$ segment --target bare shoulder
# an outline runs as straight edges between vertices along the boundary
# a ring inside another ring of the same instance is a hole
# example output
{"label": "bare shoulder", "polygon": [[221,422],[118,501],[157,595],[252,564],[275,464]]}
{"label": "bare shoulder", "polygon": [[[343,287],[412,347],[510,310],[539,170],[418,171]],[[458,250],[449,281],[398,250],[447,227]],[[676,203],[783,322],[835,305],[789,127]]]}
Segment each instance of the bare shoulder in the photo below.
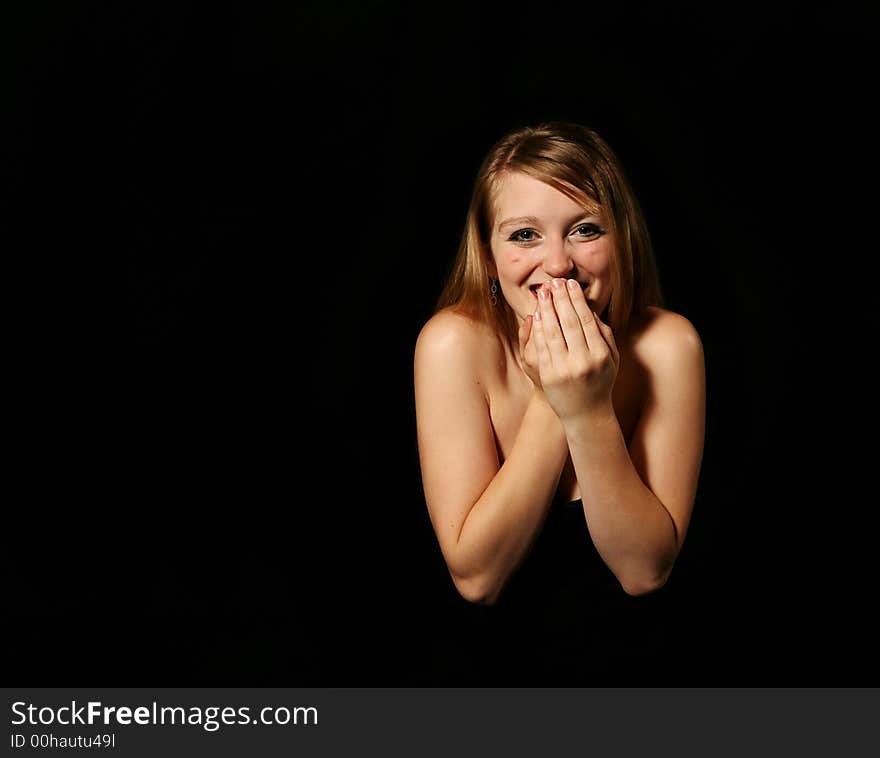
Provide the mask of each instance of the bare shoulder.
{"label": "bare shoulder", "polygon": [[634,322],[627,342],[634,356],[641,362],[649,366],[672,368],[683,363],[703,362],[703,348],[701,339],[692,322],[682,315],[656,306],[649,306]]}
{"label": "bare shoulder", "polygon": [[445,308],[432,316],[421,329],[415,345],[415,361],[417,370],[421,364],[426,368],[466,368],[476,372],[481,372],[486,360],[497,348],[498,341],[490,327],[460,311],[450,308]]}

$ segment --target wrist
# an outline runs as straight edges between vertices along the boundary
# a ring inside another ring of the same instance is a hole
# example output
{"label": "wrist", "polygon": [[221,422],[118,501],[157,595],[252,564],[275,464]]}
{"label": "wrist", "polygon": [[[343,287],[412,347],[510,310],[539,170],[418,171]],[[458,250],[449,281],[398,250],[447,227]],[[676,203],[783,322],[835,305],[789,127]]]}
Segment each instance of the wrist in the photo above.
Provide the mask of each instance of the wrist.
{"label": "wrist", "polygon": [[594,406],[574,416],[563,418],[561,420],[567,438],[571,440],[580,440],[587,439],[615,426],[619,426],[613,404],[609,402]]}
{"label": "wrist", "polygon": [[541,418],[551,427],[559,432],[560,436],[564,438],[565,434],[564,427],[561,420],[547,398],[542,388],[538,385],[535,385],[529,404],[531,414],[535,417]]}
{"label": "wrist", "polygon": [[536,406],[543,413],[551,413],[555,414],[545,394],[539,385],[535,385],[530,399],[530,405]]}

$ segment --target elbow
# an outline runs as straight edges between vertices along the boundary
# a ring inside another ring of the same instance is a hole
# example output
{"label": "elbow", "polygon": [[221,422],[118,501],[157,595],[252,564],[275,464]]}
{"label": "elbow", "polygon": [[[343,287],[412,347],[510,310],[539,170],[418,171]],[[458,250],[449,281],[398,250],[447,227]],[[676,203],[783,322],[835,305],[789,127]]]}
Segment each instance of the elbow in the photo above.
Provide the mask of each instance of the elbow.
{"label": "elbow", "polygon": [[638,577],[628,577],[624,579],[619,578],[620,583],[623,590],[627,595],[634,597],[643,596],[657,591],[664,587],[670,577],[671,569],[657,574],[649,575],[645,575]]}
{"label": "elbow", "polygon": [[463,578],[453,575],[452,577],[455,586],[461,597],[470,603],[483,606],[491,606],[497,603],[500,593],[487,581],[483,578],[479,577],[471,577]]}

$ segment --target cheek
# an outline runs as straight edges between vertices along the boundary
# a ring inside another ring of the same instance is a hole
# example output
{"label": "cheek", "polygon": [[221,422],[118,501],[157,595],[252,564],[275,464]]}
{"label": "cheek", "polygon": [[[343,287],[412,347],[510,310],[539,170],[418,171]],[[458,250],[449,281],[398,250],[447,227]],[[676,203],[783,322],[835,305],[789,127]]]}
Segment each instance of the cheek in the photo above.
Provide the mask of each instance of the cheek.
{"label": "cheek", "polygon": [[591,274],[597,278],[608,278],[611,274],[611,251],[608,246],[595,246],[588,251],[585,259],[586,267]]}
{"label": "cheek", "polygon": [[500,274],[506,278],[517,279],[524,265],[524,258],[520,251],[502,251],[497,258],[497,264]]}

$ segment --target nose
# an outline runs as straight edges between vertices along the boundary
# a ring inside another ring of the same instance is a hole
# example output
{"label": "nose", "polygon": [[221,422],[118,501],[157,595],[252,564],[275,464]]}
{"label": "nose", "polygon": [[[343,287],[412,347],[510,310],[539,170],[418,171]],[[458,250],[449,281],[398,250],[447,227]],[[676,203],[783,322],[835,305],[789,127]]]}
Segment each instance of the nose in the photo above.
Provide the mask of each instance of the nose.
{"label": "nose", "polygon": [[575,265],[572,259],[566,251],[564,242],[553,241],[546,244],[545,249],[545,254],[542,266],[546,273],[553,278],[565,278],[574,271]]}

